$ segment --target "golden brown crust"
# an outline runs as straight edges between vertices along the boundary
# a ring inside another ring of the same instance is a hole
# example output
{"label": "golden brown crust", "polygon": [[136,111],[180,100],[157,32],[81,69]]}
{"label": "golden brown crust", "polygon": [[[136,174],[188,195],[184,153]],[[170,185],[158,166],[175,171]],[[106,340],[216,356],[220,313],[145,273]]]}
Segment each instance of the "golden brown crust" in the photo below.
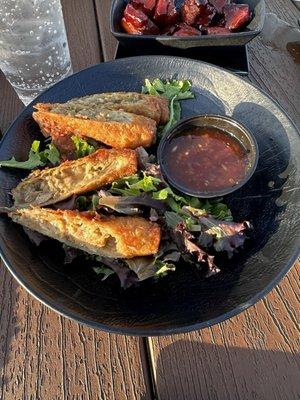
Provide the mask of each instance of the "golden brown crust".
{"label": "golden brown crust", "polygon": [[151,95],[134,92],[111,92],[103,93],[86,96],[74,99],[62,104],[57,103],[49,104],[38,103],[34,107],[39,111],[50,111],[53,109],[54,113],[58,113],[58,109],[59,107],[64,115],[68,114],[68,110],[71,110],[83,108],[89,108],[89,104],[98,109],[103,108],[111,110],[121,110],[126,112],[144,116],[153,119],[158,123],[165,124],[168,120],[168,115],[169,111],[168,106],[168,100],[160,96]]}
{"label": "golden brown crust", "polygon": [[51,108],[52,110],[54,104],[48,103],[38,103],[34,105],[34,109],[38,111],[51,111]]}
{"label": "golden brown crust", "polygon": [[131,103],[126,104],[118,105],[120,104],[107,103],[106,102],[105,107],[110,110],[122,110],[129,113],[137,115],[139,115],[152,119],[157,123],[159,123],[160,122],[161,112],[160,106],[154,101],[150,100],[148,100],[146,104],[147,105],[141,105],[141,106],[134,104],[129,104]]}
{"label": "golden brown crust", "polygon": [[15,188],[12,192],[16,207],[27,207],[31,204],[32,205],[44,206],[56,203],[65,199],[74,194],[79,194],[95,190],[120,178],[134,174],[137,170],[137,157],[135,151],[127,149],[100,149],[90,155],[74,161],[67,161],[61,164],[57,167],[34,171]]}
{"label": "golden brown crust", "polygon": [[[77,135],[83,137],[91,138],[114,148],[127,148],[134,149],[140,146],[149,147],[154,141],[156,133],[156,124],[154,120],[141,116],[130,114],[131,121],[124,122],[92,120],[85,118],[80,118],[73,116],[58,114],[47,111],[38,111],[33,113],[33,117],[40,127],[42,132],[45,136],[52,136],[53,140],[62,135]],[[46,109],[48,105],[44,105],[38,104],[38,109]]]}
{"label": "golden brown crust", "polygon": [[160,109],[160,122],[162,125],[166,124],[169,120],[170,117],[169,112],[169,103],[168,99],[162,96],[150,96],[148,97],[153,97],[154,100],[158,105]]}
{"label": "golden brown crust", "polygon": [[101,216],[95,213],[82,213],[77,211],[63,210],[54,210],[45,208],[31,207],[32,208],[17,209],[12,211],[8,214],[14,222],[64,243],[69,246],[77,248],[87,252],[87,253],[112,258],[130,258],[141,256],[153,255],[157,253],[159,247],[161,235],[160,227],[157,224],[140,217],[117,217],[111,216],[107,217]]}

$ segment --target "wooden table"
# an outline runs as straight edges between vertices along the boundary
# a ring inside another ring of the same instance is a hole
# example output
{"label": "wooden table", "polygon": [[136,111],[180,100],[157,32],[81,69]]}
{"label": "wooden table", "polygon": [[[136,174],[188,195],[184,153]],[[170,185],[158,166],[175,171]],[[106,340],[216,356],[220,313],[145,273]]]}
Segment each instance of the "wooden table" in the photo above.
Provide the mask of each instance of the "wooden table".
{"label": "wooden table", "polygon": [[[0,400],[35,399],[39,400],[70,399],[102,399],[109,400],[136,399],[145,400],[157,398],[163,400],[226,399],[282,399],[291,400],[300,398],[300,344],[299,315],[300,263],[297,263],[282,281],[267,297],[245,312],[221,324],[188,334],[155,338],[140,338],[120,336],[89,329],[58,315],[41,304],[19,286],[4,267],[0,267]],[[74,70],[79,70],[93,64],[113,58],[116,43],[109,33],[108,22],[110,0],[62,0]],[[272,95],[287,111],[300,127],[300,68],[289,62],[280,51],[272,51],[257,37],[249,47],[251,74],[246,79],[254,83]],[[0,127],[3,133],[23,106],[4,77],[0,75]],[[267,0],[268,10],[295,26],[300,15],[291,0]]]}

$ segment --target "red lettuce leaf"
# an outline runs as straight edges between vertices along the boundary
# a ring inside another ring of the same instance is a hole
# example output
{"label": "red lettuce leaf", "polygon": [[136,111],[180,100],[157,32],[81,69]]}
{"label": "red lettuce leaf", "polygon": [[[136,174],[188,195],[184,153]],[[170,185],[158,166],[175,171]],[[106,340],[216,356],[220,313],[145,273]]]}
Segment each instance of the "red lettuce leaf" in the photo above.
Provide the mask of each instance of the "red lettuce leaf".
{"label": "red lettuce leaf", "polygon": [[28,228],[23,226],[23,229],[26,234],[30,240],[35,246],[39,246],[42,242],[46,241],[51,240],[49,237],[42,234],[38,232],[32,230]]}
{"label": "red lettuce leaf", "polygon": [[[202,234],[199,238],[200,245],[207,247],[212,244],[214,248],[218,253],[223,251],[227,252],[228,257],[231,258],[238,248],[243,246],[246,239],[247,239],[246,232],[251,226],[249,222],[245,221],[241,223],[230,222],[224,221],[220,221],[213,218],[207,217],[199,217],[199,224],[203,227]],[[213,239],[213,241],[209,243],[208,238],[210,235]]]}
{"label": "red lettuce leaf", "polygon": [[180,249],[196,256],[198,262],[204,263],[207,265],[208,269],[206,276],[207,277],[217,274],[221,270],[214,264],[214,257],[210,255],[196,244],[192,241],[196,239],[192,234],[185,229],[184,223],[179,223],[174,230],[175,234],[177,237],[176,241]]}
{"label": "red lettuce leaf", "polygon": [[115,259],[111,259],[104,257],[98,257],[98,259],[101,263],[105,265],[114,271],[118,276],[120,280],[121,286],[122,288],[126,289],[134,285],[139,281],[138,277],[134,271],[129,268],[120,260]]}
{"label": "red lettuce leaf", "polygon": [[158,200],[154,199],[146,193],[142,193],[141,195],[135,196],[127,196],[123,197],[119,196],[108,196],[100,198],[98,206],[101,207],[105,207],[110,208],[117,212],[129,215],[133,215],[139,213],[139,209],[144,207],[153,209],[162,212],[164,212],[166,208],[163,202]]}
{"label": "red lettuce leaf", "polygon": [[78,258],[84,254],[84,252],[78,249],[71,247],[67,245],[63,244],[62,247],[64,251],[64,264],[71,264],[74,260]]}
{"label": "red lettuce leaf", "polygon": [[58,210],[72,210],[76,209],[76,200],[77,196],[76,195],[72,195],[72,196],[65,200],[59,202],[52,205],[52,208]]}

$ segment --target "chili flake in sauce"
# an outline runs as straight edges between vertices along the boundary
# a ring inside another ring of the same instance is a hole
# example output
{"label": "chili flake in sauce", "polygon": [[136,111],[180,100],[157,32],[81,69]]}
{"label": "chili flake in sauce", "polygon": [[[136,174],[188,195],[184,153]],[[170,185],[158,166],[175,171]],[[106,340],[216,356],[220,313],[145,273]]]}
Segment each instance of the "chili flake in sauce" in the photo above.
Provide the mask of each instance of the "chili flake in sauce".
{"label": "chili flake in sauce", "polygon": [[214,127],[195,127],[183,132],[176,136],[172,137],[169,144],[165,150],[165,165],[168,172],[176,182],[187,189],[204,192],[217,191],[237,185],[246,175],[249,164],[249,160],[246,150],[238,140],[224,131]]}

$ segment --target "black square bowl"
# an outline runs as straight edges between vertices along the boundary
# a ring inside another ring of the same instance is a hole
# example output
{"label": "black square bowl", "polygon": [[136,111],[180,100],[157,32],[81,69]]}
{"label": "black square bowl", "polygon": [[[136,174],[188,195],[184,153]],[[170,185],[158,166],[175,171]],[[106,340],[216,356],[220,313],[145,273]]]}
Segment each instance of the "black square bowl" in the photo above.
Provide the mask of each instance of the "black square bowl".
{"label": "black square bowl", "polygon": [[[112,33],[121,44],[130,47],[150,47],[158,50],[163,46],[167,46],[175,48],[186,49],[196,47],[240,46],[245,45],[261,32],[264,24],[265,16],[265,0],[238,0],[237,3],[245,4],[249,4],[253,17],[250,23],[246,26],[242,32],[238,32],[225,35],[203,35],[192,37],[181,37],[162,35],[133,35],[124,33],[120,24],[124,10],[129,0],[113,0],[110,13],[110,28]],[[175,0],[176,6],[179,8],[184,0]]]}

